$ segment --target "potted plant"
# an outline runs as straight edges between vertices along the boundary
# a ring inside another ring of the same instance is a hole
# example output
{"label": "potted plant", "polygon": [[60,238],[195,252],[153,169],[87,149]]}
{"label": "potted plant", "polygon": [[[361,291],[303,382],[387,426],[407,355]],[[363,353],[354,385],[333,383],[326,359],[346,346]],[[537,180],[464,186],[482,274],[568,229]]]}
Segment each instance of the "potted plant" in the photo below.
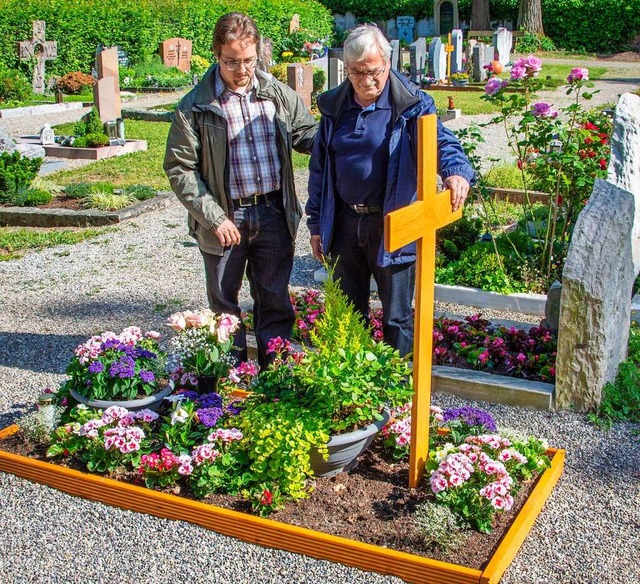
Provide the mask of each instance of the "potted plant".
{"label": "potted plant", "polygon": [[104,409],[113,405],[121,406],[133,411],[145,408],[157,410],[163,398],[171,392],[173,387],[165,375],[166,353],[160,350],[158,344],[160,334],[154,331],[143,333],[140,328],[132,326],[126,328],[118,335],[112,332],[106,332],[92,337],[77,347],[75,353],[66,371],[69,377],[62,385],[62,389],[69,392],[75,400],[91,407]]}
{"label": "potted plant", "polygon": [[208,309],[178,312],[170,316],[167,323],[176,333],[169,341],[168,367],[171,379],[178,383],[180,387],[189,386],[197,389],[199,393],[216,390],[219,379],[227,375],[233,363],[230,353],[233,347],[233,333],[240,327],[240,319],[233,315],[224,313],[215,313]]}
{"label": "potted plant", "polygon": [[463,87],[467,85],[469,80],[469,74],[465,72],[458,72],[451,75],[450,79],[453,85],[459,87]]}

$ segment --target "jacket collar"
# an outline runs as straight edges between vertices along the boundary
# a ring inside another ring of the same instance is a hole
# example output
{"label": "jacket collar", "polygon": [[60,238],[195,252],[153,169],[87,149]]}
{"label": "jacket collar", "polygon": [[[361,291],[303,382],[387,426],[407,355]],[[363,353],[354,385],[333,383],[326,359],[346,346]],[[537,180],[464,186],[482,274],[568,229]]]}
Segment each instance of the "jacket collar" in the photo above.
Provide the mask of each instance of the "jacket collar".
{"label": "jacket collar", "polygon": [[[421,101],[420,89],[409,81],[402,75],[398,74],[395,70],[391,69],[389,78],[390,84],[390,100],[393,110],[393,122],[395,123],[398,117],[409,108],[415,105]],[[330,91],[320,95],[318,98],[318,107],[321,113],[336,120],[347,100],[351,86],[350,82],[347,78],[343,83]]]}
{"label": "jacket collar", "polygon": [[[208,70],[194,89],[194,105],[210,105],[219,98],[221,91],[215,89],[217,86],[216,81],[219,77],[219,73],[217,73],[218,65],[214,64]],[[257,80],[257,88],[258,96],[264,98],[272,98],[274,94],[273,88],[275,79],[271,74],[256,69],[254,79],[254,84]],[[224,85],[220,84],[223,90]]]}

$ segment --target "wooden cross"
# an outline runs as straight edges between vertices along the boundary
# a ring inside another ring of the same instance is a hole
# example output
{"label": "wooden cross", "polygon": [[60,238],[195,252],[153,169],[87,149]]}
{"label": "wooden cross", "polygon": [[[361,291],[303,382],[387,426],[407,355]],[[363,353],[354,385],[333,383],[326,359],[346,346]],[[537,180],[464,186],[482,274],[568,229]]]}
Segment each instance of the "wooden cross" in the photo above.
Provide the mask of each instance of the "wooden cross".
{"label": "wooden cross", "polygon": [[436,230],[462,217],[462,205],[456,212],[452,211],[450,190],[436,192],[437,163],[437,114],[422,116],[418,121],[418,147],[417,151],[418,169],[417,199],[414,203],[385,215],[385,249],[390,252],[415,241],[417,245],[416,277],[415,321],[413,368],[414,394],[412,408],[409,478],[409,487],[414,488],[418,486],[422,478],[428,455],[433,332],[433,318]]}
{"label": "wooden cross", "polygon": [[452,36],[449,32],[447,43],[444,48],[447,54],[447,80],[450,85],[452,80],[450,79],[451,73],[451,54],[455,49],[454,45],[452,45]]}
{"label": "wooden cross", "polygon": [[33,93],[39,94],[43,94],[45,87],[44,83],[45,77],[45,61],[57,58],[57,41],[45,41],[45,30],[46,22],[41,20],[37,20],[33,22],[33,32],[31,41],[22,41],[18,42],[19,54],[21,60],[28,60],[34,57],[36,58],[33,74],[32,87]]}

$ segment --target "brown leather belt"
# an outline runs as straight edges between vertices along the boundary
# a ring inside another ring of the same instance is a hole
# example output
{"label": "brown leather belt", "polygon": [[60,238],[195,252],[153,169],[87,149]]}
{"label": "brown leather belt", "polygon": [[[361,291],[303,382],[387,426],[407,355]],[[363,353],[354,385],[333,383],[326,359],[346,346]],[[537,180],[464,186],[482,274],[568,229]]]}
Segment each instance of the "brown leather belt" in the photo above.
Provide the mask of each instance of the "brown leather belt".
{"label": "brown leather belt", "polygon": [[378,214],[382,213],[382,206],[370,206],[362,204],[348,204],[347,206],[352,210],[359,214]]}

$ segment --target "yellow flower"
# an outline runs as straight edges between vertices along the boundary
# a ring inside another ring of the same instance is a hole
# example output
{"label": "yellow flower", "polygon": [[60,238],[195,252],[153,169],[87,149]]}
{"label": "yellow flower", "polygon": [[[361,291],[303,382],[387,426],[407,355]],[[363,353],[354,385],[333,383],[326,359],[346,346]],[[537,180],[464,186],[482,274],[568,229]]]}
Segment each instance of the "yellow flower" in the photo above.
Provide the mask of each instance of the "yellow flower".
{"label": "yellow flower", "polygon": [[281,56],[284,58],[292,57],[293,56],[293,52],[289,51],[284,51]]}

